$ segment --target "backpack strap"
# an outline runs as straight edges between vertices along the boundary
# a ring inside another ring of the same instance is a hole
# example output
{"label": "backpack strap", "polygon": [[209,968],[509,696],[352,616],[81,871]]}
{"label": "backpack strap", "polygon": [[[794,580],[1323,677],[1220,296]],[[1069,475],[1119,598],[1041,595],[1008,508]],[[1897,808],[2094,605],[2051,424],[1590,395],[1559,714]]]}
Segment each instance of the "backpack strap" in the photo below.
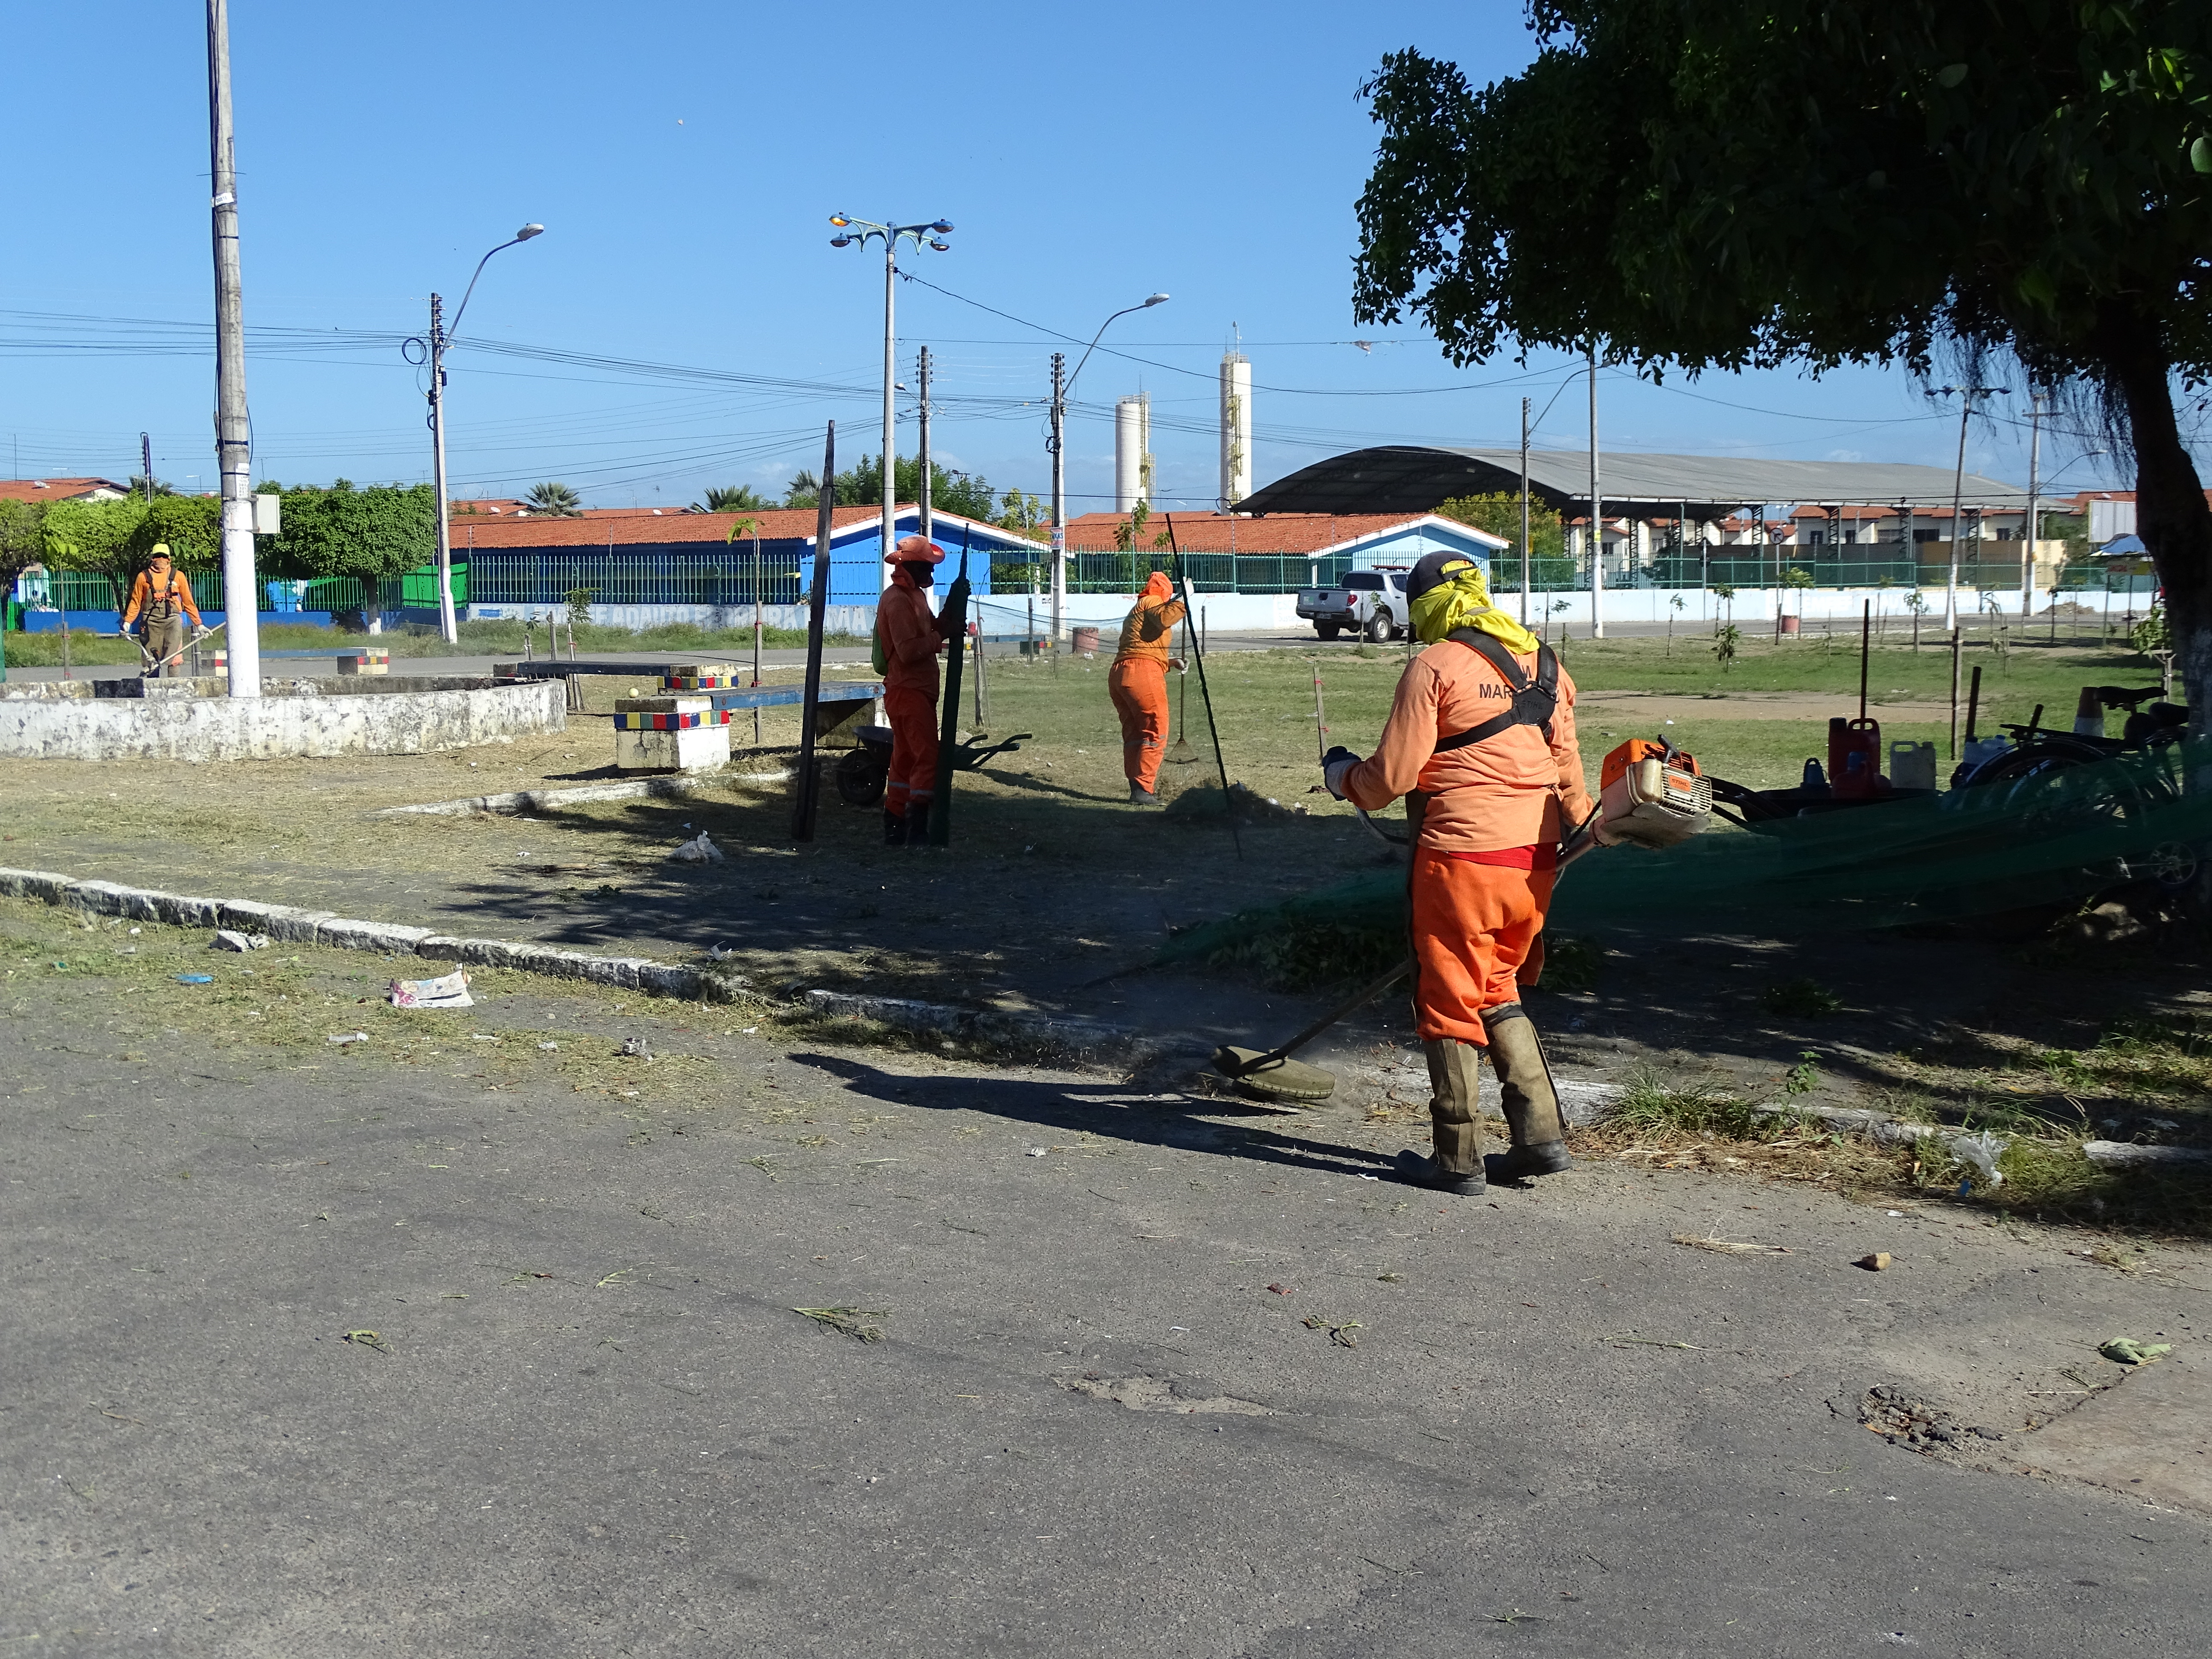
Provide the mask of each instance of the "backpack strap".
{"label": "backpack strap", "polygon": [[1477,744],[1523,724],[1538,726],[1549,744],[1558,699],[1558,661],[1549,645],[1540,644],[1534,680],[1524,674],[1510,653],[1492,635],[1478,629],[1461,628],[1447,637],[1484,658],[1501,674],[1511,694],[1511,708],[1475,726],[1438,740],[1434,752],[1441,753]]}

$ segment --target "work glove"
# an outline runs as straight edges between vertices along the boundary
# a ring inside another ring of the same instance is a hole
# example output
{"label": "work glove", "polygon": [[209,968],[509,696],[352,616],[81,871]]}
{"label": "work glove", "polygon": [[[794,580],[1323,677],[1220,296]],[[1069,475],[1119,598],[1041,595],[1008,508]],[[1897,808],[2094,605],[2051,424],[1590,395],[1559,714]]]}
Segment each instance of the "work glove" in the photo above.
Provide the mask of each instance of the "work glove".
{"label": "work glove", "polygon": [[1322,759],[1325,787],[1332,796],[1341,800],[1346,798],[1343,785],[1345,777],[1350,769],[1360,763],[1362,757],[1340,744],[1328,750]]}

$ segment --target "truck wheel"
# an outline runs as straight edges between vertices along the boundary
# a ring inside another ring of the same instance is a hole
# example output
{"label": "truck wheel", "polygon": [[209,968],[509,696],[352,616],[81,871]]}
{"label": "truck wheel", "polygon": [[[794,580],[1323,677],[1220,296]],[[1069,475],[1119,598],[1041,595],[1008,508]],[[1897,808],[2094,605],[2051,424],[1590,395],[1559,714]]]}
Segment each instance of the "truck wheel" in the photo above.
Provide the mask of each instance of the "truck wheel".
{"label": "truck wheel", "polygon": [[1340,630],[1340,624],[1331,622],[1316,622],[1315,627],[1318,637],[1325,641],[1333,641],[1339,637]]}
{"label": "truck wheel", "polygon": [[1365,636],[1370,641],[1379,644],[1389,643],[1395,636],[1396,629],[1393,618],[1388,612],[1378,611],[1370,620],[1364,631]]}

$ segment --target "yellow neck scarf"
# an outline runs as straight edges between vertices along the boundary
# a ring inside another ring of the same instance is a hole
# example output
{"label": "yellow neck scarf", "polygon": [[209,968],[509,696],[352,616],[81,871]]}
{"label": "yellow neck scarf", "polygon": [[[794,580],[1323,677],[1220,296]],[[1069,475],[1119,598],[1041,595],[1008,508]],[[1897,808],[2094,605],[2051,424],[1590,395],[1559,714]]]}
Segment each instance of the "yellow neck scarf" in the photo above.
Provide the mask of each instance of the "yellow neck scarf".
{"label": "yellow neck scarf", "polygon": [[1412,601],[1411,612],[1415,635],[1424,645],[1436,643],[1462,628],[1473,628],[1498,638],[1511,652],[1518,655],[1537,652],[1541,643],[1538,636],[1493,606],[1483,574],[1472,566]]}

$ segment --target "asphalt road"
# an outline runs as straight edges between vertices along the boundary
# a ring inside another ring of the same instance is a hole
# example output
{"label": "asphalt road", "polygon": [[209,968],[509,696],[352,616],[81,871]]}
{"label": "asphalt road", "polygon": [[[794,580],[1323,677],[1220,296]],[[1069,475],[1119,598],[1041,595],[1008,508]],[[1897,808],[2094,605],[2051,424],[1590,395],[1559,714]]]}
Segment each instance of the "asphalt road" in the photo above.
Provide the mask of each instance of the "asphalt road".
{"label": "asphalt road", "polygon": [[[2071,1482],[1951,1468],[1882,1441],[1857,1420],[1868,1388],[1905,1383],[2019,1441],[2022,1414],[2122,1324],[2187,1341],[2202,1297],[2068,1256],[2073,1238],[1717,1178],[1588,1165],[1535,1189],[1452,1200],[1372,1178],[1389,1146],[1347,1119],[1235,1114],[1076,1074],[1009,1070],[744,1034],[738,1014],[531,994],[453,1014],[442,1060],[404,1066],[365,1045],[301,1053],[109,1024],[85,982],[18,975],[0,1029],[6,1302],[0,1310],[1,1651],[60,1655],[1176,1655],[1756,1654],[2164,1655],[2202,1652],[2212,1521]],[[567,1055],[605,1056],[580,1083],[495,1091],[468,1034],[551,1028]],[[718,1097],[644,1107],[623,1095],[628,1034],[664,1057],[712,1054],[737,1081]],[[1790,1255],[1728,1256],[1669,1244],[1686,1228],[1786,1246]],[[792,1310],[847,1308],[864,1341]],[[1899,1258],[1879,1277],[1845,1265],[1871,1248]]]}

